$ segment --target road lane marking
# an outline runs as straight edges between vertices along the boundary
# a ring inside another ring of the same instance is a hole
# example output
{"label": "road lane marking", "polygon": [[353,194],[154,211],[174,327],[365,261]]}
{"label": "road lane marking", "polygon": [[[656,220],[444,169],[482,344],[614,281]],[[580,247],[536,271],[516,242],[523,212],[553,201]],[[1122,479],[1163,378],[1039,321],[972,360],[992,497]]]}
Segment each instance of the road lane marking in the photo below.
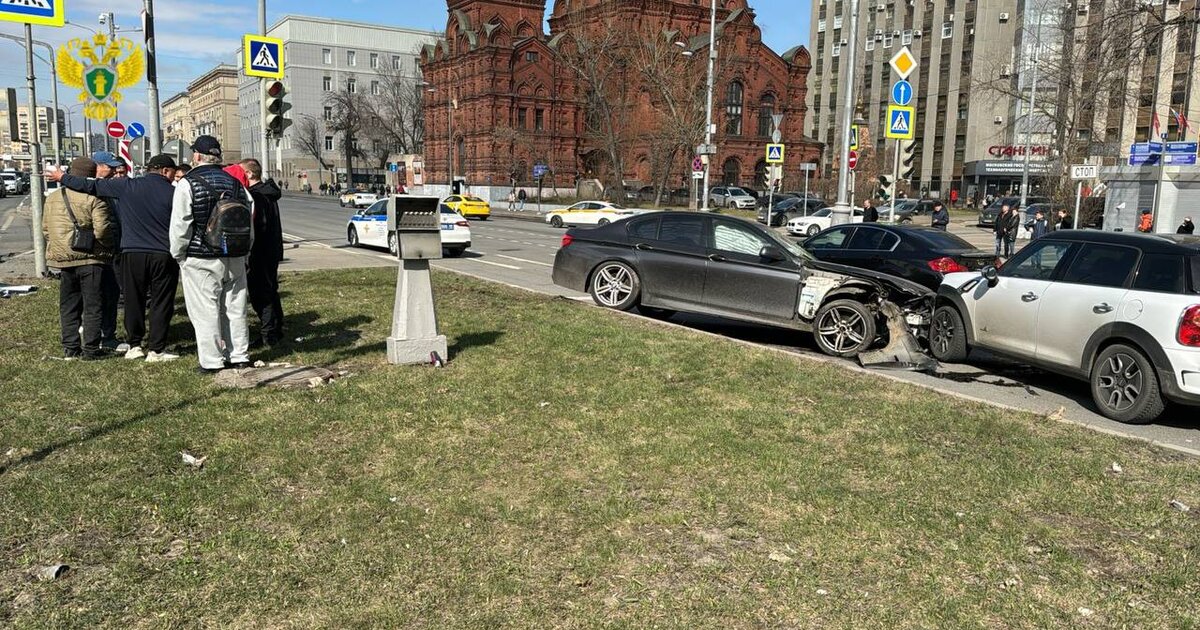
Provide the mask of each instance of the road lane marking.
{"label": "road lane marking", "polygon": [[496,256],[520,262],[523,262],[543,266],[549,267],[553,267],[553,264],[530,260],[502,254],[496,254]]}
{"label": "road lane marking", "polygon": [[521,267],[483,260],[478,258],[467,258],[463,260],[469,260],[478,263],[496,266],[513,270],[520,270]]}

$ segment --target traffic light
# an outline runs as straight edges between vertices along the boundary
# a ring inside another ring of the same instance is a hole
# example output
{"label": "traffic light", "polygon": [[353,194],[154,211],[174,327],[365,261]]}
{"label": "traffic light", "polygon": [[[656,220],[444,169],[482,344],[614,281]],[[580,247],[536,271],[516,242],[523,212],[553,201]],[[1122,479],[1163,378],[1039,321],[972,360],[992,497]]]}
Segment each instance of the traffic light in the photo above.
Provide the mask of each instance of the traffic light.
{"label": "traffic light", "polygon": [[880,186],[877,194],[880,199],[887,201],[892,198],[894,191],[894,183],[890,175],[880,175],[878,178]]}
{"label": "traffic light", "polygon": [[908,141],[902,148],[901,168],[900,179],[904,181],[910,181],[915,171],[915,157],[916,141]]}
{"label": "traffic light", "polygon": [[291,105],[285,101],[286,89],[282,81],[271,81],[267,87],[267,107],[266,128],[268,135],[277,138],[281,138],[285,129],[292,124],[291,120],[285,116],[286,112],[291,109]]}

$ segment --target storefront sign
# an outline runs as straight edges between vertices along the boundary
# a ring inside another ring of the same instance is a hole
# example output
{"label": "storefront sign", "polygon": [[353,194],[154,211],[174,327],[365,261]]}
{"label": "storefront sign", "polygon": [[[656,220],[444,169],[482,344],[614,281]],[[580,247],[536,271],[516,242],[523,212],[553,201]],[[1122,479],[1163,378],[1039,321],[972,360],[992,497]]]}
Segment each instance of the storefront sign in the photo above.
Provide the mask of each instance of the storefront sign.
{"label": "storefront sign", "polygon": [[[994,157],[1024,157],[1026,147],[1023,145],[995,145],[988,148],[988,154]],[[1054,153],[1051,146],[1030,146],[1030,157],[1049,157]]]}

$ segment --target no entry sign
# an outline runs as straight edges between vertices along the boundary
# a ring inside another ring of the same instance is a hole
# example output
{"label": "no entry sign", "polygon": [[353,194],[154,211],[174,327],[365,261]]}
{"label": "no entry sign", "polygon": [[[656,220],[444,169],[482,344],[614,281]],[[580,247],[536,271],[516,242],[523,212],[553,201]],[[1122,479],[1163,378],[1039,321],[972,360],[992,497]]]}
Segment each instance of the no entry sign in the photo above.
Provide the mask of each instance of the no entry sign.
{"label": "no entry sign", "polygon": [[110,137],[117,138],[121,138],[125,136],[126,132],[126,128],[124,124],[118,121],[113,121],[108,124],[107,128],[107,132]]}
{"label": "no entry sign", "polygon": [[848,167],[851,169],[855,169],[857,165],[858,161],[858,155],[856,151],[850,151],[848,158]]}

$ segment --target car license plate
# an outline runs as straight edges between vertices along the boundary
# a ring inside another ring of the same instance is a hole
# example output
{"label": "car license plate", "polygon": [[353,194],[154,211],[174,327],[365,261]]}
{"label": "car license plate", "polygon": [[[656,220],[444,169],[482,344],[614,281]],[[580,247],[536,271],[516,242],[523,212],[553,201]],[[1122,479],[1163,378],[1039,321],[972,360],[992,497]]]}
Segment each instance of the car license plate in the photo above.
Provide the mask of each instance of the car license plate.
{"label": "car license plate", "polygon": [[444,230],[453,230],[454,228],[454,224],[450,223],[442,223],[441,225],[441,229]]}

